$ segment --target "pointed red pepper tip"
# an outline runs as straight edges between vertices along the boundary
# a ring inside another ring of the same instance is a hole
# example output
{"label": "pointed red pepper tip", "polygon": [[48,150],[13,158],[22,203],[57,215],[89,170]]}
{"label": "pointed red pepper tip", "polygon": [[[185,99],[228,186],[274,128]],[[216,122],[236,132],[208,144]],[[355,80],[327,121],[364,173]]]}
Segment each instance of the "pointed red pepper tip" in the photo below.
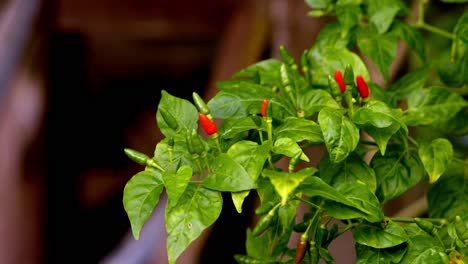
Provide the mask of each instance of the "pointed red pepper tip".
{"label": "pointed red pepper tip", "polygon": [[211,136],[217,132],[217,127],[212,120],[209,119],[205,114],[201,113],[199,113],[199,119],[200,123],[207,134]]}
{"label": "pointed red pepper tip", "polygon": [[266,118],[267,117],[266,110],[267,112],[267,108],[269,101],[267,99],[264,99],[262,103],[261,110],[262,117]]}
{"label": "pointed red pepper tip", "polygon": [[369,89],[367,84],[363,77],[360,75],[359,74],[356,78],[356,82],[358,91],[359,92],[361,97],[365,99],[366,98],[369,96]]}
{"label": "pointed red pepper tip", "polygon": [[339,86],[342,93],[344,93],[346,91],[346,87],[342,73],[338,68],[335,72],[334,76],[335,80]]}

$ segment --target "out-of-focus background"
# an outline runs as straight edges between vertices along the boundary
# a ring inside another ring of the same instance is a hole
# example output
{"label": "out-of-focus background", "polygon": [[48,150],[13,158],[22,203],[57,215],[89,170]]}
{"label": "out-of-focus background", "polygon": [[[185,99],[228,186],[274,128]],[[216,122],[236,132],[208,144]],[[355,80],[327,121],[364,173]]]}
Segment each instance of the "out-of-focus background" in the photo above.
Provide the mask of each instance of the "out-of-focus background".
{"label": "out-of-focus background", "polygon": [[[152,219],[142,232],[142,239],[136,243],[129,235],[129,223],[122,204],[122,191],[127,180],[142,168],[125,158],[123,148],[130,147],[151,155],[160,137],[155,122],[156,107],[162,88],[179,97],[190,98],[192,91],[197,91],[207,99],[214,95],[214,81],[228,79],[237,70],[263,58],[275,56],[279,45],[285,45],[297,59],[303,49],[310,47],[325,20],[307,17],[308,8],[302,0],[171,0],[7,0],[0,3],[0,263],[10,264],[61,263],[167,263],[165,255],[163,210],[157,208]],[[249,214],[240,217],[227,201],[221,217],[212,230],[195,243],[181,258],[180,263],[233,263],[232,254],[243,252],[245,230],[251,223]],[[340,248],[339,243],[334,246],[338,263],[351,263],[352,248]]]}

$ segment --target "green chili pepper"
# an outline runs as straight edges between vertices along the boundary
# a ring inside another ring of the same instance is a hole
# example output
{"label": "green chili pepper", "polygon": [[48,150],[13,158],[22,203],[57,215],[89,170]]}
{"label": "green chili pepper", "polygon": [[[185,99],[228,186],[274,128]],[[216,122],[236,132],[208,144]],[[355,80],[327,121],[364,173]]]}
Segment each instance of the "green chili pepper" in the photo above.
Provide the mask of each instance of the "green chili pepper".
{"label": "green chili pepper", "polygon": [[187,130],[186,133],[186,140],[187,148],[190,154],[196,154],[195,150],[194,149],[192,137],[191,131]]}
{"label": "green chili pepper", "polygon": [[211,121],[213,118],[211,115],[211,113],[208,107],[202,98],[195,92],[193,92],[192,95],[193,100],[195,104],[199,111],[200,112],[207,116]]}
{"label": "green chili pepper", "polygon": [[341,99],[341,90],[339,86],[332,76],[330,74],[328,77],[328,85],[330,93],[336,98]]}
{"label": "green chili pepper", "polygon": [[347,64],[345,68],[344,75],[344,83],[347,85],[354,85],[354,75],[352,67],[350,64]]}
{"label": "green chili pepper", "polygon": [[296,104],[296,101],[295,96],[293,92],[293,88],[291,82],[288,71],[285,64],[283,62],[280,67],[280,76],[281,82],[284,88],[285,93],[287,94],[294,105]]}
{"label": "green chili pepper", "polygon": [[202,139],[195,129],[194,128],[191,132],[191,137],[193,149],[194,153],[201,154],[205,152],[205,148],[204,143]]}
{"label": "green chili pepper", "polygon": [[454,224],[457,235],[459,238],[459,239],[463,241],[468,239],[468,229],[465,224],[463,220],[460,216],[457,215],[455,218]]}
{"label": "green chili pepper", "polygon": [[293,172],[293,171],[296,166],[300,161],[300,159],[302,155],[302,151],[299,151],[299,152],[295,154],[293,158],[290,159],[288,169],[290,173]]}
{"label": "green chili pepper", "polygon": [[308,235],[307,233],[303,233],[301,236],[296,248],[296,252],[294,260],[294,264],[300,264],[304,257],[307,250],[308,242]]}
{"label": "green chili pepper", "polygon": [[234,259],[240,264],[263,264],[272,263],[276,263],[276,261],[272,260],[271,261],[267,260],[254,258],[249,256],[241,255],[234,255]]}
{"label": "green chili pepper", "polygon": [[317,264],[319,260],[319,253],[317,245],[316,245],[315,241],[311,241],[309,248],[310,259],[310,263],[313,264]]}
{"label": "green chili pepper", "polygon": [[163,119],[170,129],[176,130],[180,127],[179,126],[177,121],[171,113],[164,108],[159,108],[159,111]]}
{"label": "green chili pepper", "polygon": [[127,156],[132,160],[141,165],[146,165],[149,158],[148,156],[143,153],[140,152],[129,148],[125,148],[124,151]]}
{"label": "green chili pepper", "polygon": [[257,224],[252,232],[253,236],[257,236],[263,233],[270,225],[273,219],[276,214],[277,209],[279,206],[279,204],[278,204],[270,210],[267,214],[261,217]]}
{"label": "green chili pepper", "polygon": [[419,218],[414,218],[414,222],[424,231],[427,233],[432,235],[436,233],[437,230],[436,229],[434,225],[429,221]]}
{"label": "green chili pepper", "polygon": [[281,58],[281,59],[286,65],[292,69],[292,70],[297,71],[297,64],[296,64],[294,59],[290,53],[288,52],[284,46],[280,46],[279,50],[279,54]]}

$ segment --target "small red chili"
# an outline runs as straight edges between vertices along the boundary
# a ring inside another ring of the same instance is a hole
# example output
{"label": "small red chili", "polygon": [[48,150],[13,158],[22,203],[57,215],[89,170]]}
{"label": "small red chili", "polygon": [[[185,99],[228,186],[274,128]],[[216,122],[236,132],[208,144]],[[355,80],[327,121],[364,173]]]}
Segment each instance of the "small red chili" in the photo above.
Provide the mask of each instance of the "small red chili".
{"label": "small red chili", "polygon": [[337,69],[335,72],[334,76],[335,80],[339,86],[342,93],[344,93],[346,91],[346,87],[343,76],[340,70]]}
{"label": "small red chili", "polygon": [[265,99],[264,99],[262,103],[261,110],[262,117],[266,118],[267,116],[267,108],[269,101]]}
{"label": "small red chili", "polygon": [[366,99],[369,95],[369,89],[367,84],[363,77],[360,75],[359,74],[356,78],[356,80],[357,88],[362,98]]}
{"label": "small red chili", "polygon": [[308,237],[306,233],[305,232],[302,236],[301,234],[301,239],[299,240],[296,248],[296,252],[294,260],[294,264],[300,264],[304,258],[308,245]]}
{"label": "small red chili", "polygon": [[211,136],[217,132],[217,127],[213,122],[213,121],[208,118],[207,115],[203,114],[204,113],[199,113],[199,120],[204,130],[207,134]]}

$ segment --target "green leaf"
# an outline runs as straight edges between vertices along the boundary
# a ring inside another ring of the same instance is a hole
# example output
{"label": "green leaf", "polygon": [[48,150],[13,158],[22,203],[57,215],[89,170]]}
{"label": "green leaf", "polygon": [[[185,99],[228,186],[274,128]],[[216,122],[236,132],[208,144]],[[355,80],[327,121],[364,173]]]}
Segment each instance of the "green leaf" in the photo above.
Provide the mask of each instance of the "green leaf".
{"label": "green leaf", "polygon": [[405,242],[409,239],[404,229],[399,225],[391,221],[386,224],[379,223],[373,224],[368,224],[364,223],[360,225],[353,230],[353,237],[357,243],[374,248],[380,249],[385,248],[389,248],[400,245]]}
{"label": "green leaf", "polygon": [[[187,100],[175,97],[163,90],[161,93],[161,99],[158,106],[158,109],[163,108],[169,112],[177,120],[178,124],[184,131],[189,130],[196,129],[198,125],[198,112],[195,106]],[[161,131],[165,136],[170,137],[168,136],[177,137],[178,133],[169,127],[166,123],[160,112],[158,110],[156,117],[158,126]]]}
{"label": "green leaf", "polygon": [[358,128],[341,112],[330,109],[324,109],[318,114],[318,119],[329,155],[330,155],[330,160],[334,163],[342,162],[356,147],[360,137]]}
{"label": "green leaf", "polygon": [[279,60],[273,59],[267,59],[254,64],[250,66],[239,71],[232,76],[235,78],[243,78],[247,77],[254,78],[259,78],[259,83],[263,85],[277,85],[280,83],[279,70],[281,63]]}
{"label": "green leaf", "polygon": [[337,4],[335,8],[336,12],[337,18],[341,25],[341,36],[343,37],[347,36],[350,31],[357,25],[360,19],[361,13],[361,9],[359,5],[360,4],[345,4],[339,5]]}
{"label": "green leaf", "polygon": [[311,7],[314,8],[318,9],[322,9],[326,8],[331,4],[331,0],[305,0],[305,3]]}
{"label": "green leaf", "polygon": [[168,171],[163,171],[162,176],[168,197],[171,204],[177,202],[180,197],[184,192],[189,183],[192,176],[192,168],[188,166],[184,165],[178,169],[176,173]]}
{"label": "green leaf", "polygon": [[[292,158],[293,157],[300,151],[302,152],[302,150],[298,144],[292,139],[287,137],[283,138],[279,138],[279,139],[275,141],[273,148],[273,152],[277,154],[281,154]],[[308,162],[310,161],[308,157],[303,153],[301,156],[301,160]]]}
{"label": "green leaf", "polygon": [[310,90],[303,94],[299,99],[299,106],[304,112],[305,117],[308,117],[319,111],[324,108],[336,109],[340,109],[341,107],[329,93],[323,90],[316,89],[314,90]]}
{"label": "green leaf", "polygon": [[406,42],[409,47],[416,52],[423,61],[427,60],[426,59],[425,40],[421,33],[413,27],[408,24],[398,21],[394,21],[391,33],[393,33],[400,39]]}
{"label": "green leaf", "polygon": [[405,9],[405,4],[398,0],[367,0],[368,6],[367,12],[369,16],[370,24],[376,29],[379,34],[382,34],[386,32],[392,24],[399,11]]}
{"label": "green leaf", "polygon": [[437,125],[438,122],[442,122],[454,117],[459,111],[468,105],[468,103],[461,96],[442,87],[432,87],[427,89],[419,89],[414,91],[409,95],[408,102],[408,108],[405,115],[403,117],[404,122],[408,125],[412,126],[423,125]]}
{"label": "green leaf", "polygon": [[240,213],[242,213],[242,206],[245,199],[249,194],[250,193],[250,189],[246,191],[236,192],[232,192],[231,195],[232,200],[237,212]]}
{"label": "green leaf", "polygon": [[428,193],[428,205],[430,217],[437,218],[443,218],[452,219],[457,215],[462,215],[468,212],[468,190],[468,175],[463,170],[465,169],[461,165],[455,175],[449,175],[441,177],[434,185],[432,185]]}
{"label": "green leaf", "polygon": [[192,159],[191,155],[188,151],[185,138],[177,137],[174,140],[173,152],[172,159],[172,163],[168,151],[168,147],[169,138],[166,138],[158,143],[155,150],[153,159],[166,171],[172,171],[177,170],[178,166],[186,165],[194,169],[194,173],[198,173],[198,170],[195,169],[196,167]]}
{"label": "green leaf", "polygon": [[356,264],[362,264],[375,263],[384,264],[399,263],[407,251],[407,247],[404,243],[398,246],[387,248],[382,249],[378,249],[366,246],[356,243],[356,255],[357,259]]}
{"label": "green leaf", "polygon": [[451,161],[453,157],[453,148],[451,142],[444,138],[439,138],[434,140],[429,144],[420,144],[419,149],[419,156],[423,164],[426,171],[428,172],[429,176],[430,183],[436,182],[439,178],[445,171]]}
{"label": "green leaf", "polygon": [[374,33],[367,31],[360,31],[360,35],[358,33],[357,44],[362,53],[367,56],[373,61],[380,71],[385,80],[388,80],[388,73],[390,65],[393,61],[396,55],[396,50],[397,38],[390,34],[382,34]]}
{"label": "green leaf", "polygon": [[380,153],[376,153],[373,158],[370,165],[375,170],[377,181],[377,187],[376,196],[383,202],[393,199],[406,191],[418,183],[425,176],[423,166],[416,152],[408,152],[398,145],[389,145],[384,157]]}
{"label": "green leaf", "polygon": [[322,179],[315,177],[309,177],[304,180],[301,185],[297,188],[297,192],[301,192],[305,195],[309,197],[309,198],[317,196],[333,201],[355,208],[360,211],[368,215],[370,212],[346,198],[346,197],[334,188],[326,183]]}
{"label": "green leaf", "polygon": [[358,208],[363,209],[370,213],[365,214],[351,207],[333,202],[327,202],[325,205],[325,211],[331,216],[337,219],[342,219],[363,218],[369,222],[381,222],[383,219],[383,214],[379,200],[365,184],[361,182],[354,183],[350,183],[341,185],[338,191],[342,193],[347,199],[356,205],[358,205]]}
{"label": "green leaf", "polygon": [[222,198],[219,192],[209,190],[195,184],[190,183],[184,193],[174,205],[168,204],[166,210],[166,227],[168,235],[167,240],[167,251],[170,264],[174,264],[176,260],[185,249],[200,235],[202,231],[215,222],[219,216],[222,208]]}
{"label": "green leaf", "polygon": [[[230,139],[234,138],[241,133],[244,132],[258,128],[257,124],[254,121],[252,116],[247,116],[249,117],[239,118],[232,118],[224,120],[218,132],[219,135],[224,139]],[[266,125],[265,128],[266,130]]]}
{"label": "green leaf", "polygon": [[312,175],[318,170],[312,167],[308,167],[297,172],[287,173],[288,172],[269,170],[263,170],[262,175],[269,178],[276,190],[280,196],[283,204],[284,206],[288,200],[289,195],[291,195],[298,186],[308,177]]}
{"label": "green leaf", "polygon": [[159,203],[159,198],[164,186],[161,174],[158,170],[149,170],[140,172],[133,176],[127,183],[124,189],[123,198],[123,204],[129,218],[133,235],[135,239],[139,240],[139,235],[143,225],[150,216],[154,208]]}
{"label": "green leaf", "polygon": [[441,257],[439,253],[444,254],[444,250],[441,246],[439,242],[433,237],[426,234],[417,234],[409,238],[408,243],[408,248],[406,253],[400,263],[405,264],[447,264]]}
{"label": "green leaf", "polygon": [[302,142],[300,141],[306,140],[312,142],[323,142],[323,138],[321,130],[319,125],[313,121],[301,118],[290,117],[285,120],[283,124],[278,127],[274,130],[274,135],[278,138],[289,138],[297,142]]}
{"label": "green leaf", "polygon": [[328,86],[328,76],[333,74],[336,69],[345,69],[346,65],[350,64],[352,67],[355,75],[362,75],[364,79],[369,80],[369,74],[365,65],[358,55],[342,47],[331,46],[327,46],[320,48],[316,48],[318,44],[315,44],[313,49],[309,52],[309,56],[311,63],[311,69],[310,74],[312,77],[312,83],[315,85],[324,86]]}
{"label": "green leaf", "polygon": [[356,153],[352,153],[343,161],[339,163],[331,163],[328,156],[324,156],[320,162],[319,167],[320,174],[320,178],[326,182],[334,187],[339,189],[341,185],[346,185],[355,183],[359,181],[365,183],[371,192],[374,193],[376,189],[376,177],[375,173],[372,168],[370,168]]}
{"label": "green leaf", "polygon": [[[468,11],[465,10],[465,11],[461,17],[459,18],[457,23],[454,28],[454,34],[463,41],[463,42],[468,44]],[[465,0],[465,2],[468,2],[468,0]]]}
{"label": "green leaf", "polygon": [[405,75],[389,87],[388,91],[394,92],[396,96],[400,99],[406,98],[408,94],[409,94],[413,91],[423,88],[426,81],[429,75],[431,69],[431,65],[425,65],[420,68]]}
{"label": "green leaf", "polygon": [[271,142],[267,141],[260,145],[252,141],[245,141],[240,141],[231,146],[227,152],[227,153],[232,159],[243,167],[250,177],[251,179],[256,180],[262,171],[265,162],[269,155],[271,148]]}
{"label": "green leaf", "polygon": [[346,37],[341,35],[342,30],[339,22],[332,22],[327,24],[320,30],[314,43],[313,50],[317,55],[322,54],[326,48],[330,47],[334,47],[340,49],[346,49],[346,48],[350,41],[348,36]]}
{"label": "green leaf", "polygon": [[251,230],[247,228],[246,243],[246,251],[247,255],[256,258],[260,259],[265,258],[269,256],[269,242],[268,236],[255,236],[253,235]]}
{"label": "green leaf", "polygon": [[451,3],[467,3],[468,1],[468,0],[441,0],[442,2]]}
{"label": "green leaf", "polygon": [[255,184],[254,180],[250,176],[244,167],[243,167],[230,156],[227,154],[222,153],[214,159],[210,167],[211,171],[206,177],[203,182],[203,186],[207,188],[220,191],[237,192],[247,190],[254,188]]}
{"label": "green leaf", "polygon": [[368,86],[373,99],[384,102],[385,103],[389,106],[392,107],[397,107],[395,95],[393,92],[387,90],[372,82],[368,82]]}

